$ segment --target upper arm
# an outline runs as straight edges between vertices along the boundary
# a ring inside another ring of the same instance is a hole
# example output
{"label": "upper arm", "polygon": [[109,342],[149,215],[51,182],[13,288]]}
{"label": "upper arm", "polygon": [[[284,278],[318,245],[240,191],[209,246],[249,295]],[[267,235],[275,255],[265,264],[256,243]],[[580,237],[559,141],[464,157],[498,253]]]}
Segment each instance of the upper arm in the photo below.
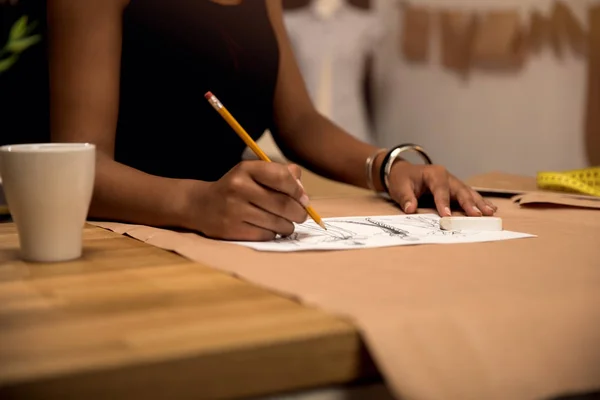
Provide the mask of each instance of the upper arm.
{"label": "upper arm", "polygon": [[50,84],[51,131],[52,141],[73,142],[90,142],[95,144],[100,152],[112,156],[114,152],[114,145],[118,112],[121,46],[122,38],[122,14],[127,0],[48,0],[48,16]]}
{"label": "upper arm", "polygon": [[294,132],[297,125],[305,118],[315,114],[316,111],[309,96],[295,58],[286,29],[283,18],[283,12],[281,0],[267,0],[270,21],[274,29],[278,44],[280,56],[279,63],[279,70],[275,93],[274,106],[275,117],[279,132],[284,134]]}

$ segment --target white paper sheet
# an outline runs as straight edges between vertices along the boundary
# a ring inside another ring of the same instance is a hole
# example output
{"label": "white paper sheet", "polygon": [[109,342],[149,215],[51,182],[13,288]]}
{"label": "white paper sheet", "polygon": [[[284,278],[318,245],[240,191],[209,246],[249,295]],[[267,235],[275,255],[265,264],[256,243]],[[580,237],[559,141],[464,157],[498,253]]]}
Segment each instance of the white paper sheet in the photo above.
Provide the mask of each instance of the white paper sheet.
{"label": "white paper sheet", "polygon": [[327,218],[323,220],[328,230],[324,230],[311,220],[296,226],[295,232],[290,236],[267,242],[232,242],[261,251],[284,252],[315,250],[342,250],[425,244],[449,244],[483,242],[535,237],[529,234],[509,231],[442,231],[439,225],[440,216],[433,214],[374,216]]}

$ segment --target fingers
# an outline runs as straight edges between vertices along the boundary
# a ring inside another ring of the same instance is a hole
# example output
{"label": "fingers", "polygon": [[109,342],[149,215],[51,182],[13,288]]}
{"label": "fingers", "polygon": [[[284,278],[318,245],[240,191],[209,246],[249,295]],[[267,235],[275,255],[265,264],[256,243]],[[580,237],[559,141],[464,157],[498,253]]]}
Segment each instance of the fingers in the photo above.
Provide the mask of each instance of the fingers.
{"label": "fingers", "polygon": [[[273,190],[286,194],[298,202],[305,207],[309,205],[309,199],[300,183],[287,166],[277,163],[270,163],[259,161],[251,161],[240,164],[256,182]],[[295,167],[291,167],[295,172],[299,174],[299,168],[296,172]]]}
{"label": "fingers", "polygon": [[491,201],[487,199],[484,199],[484,201],[487,207],[485,208],[489,207],[494,213],[498,211],[498,207]]}
{"label": "fingers", "polygon": [[290,236],[294,231],[294,225],[291,221],[252,205],[248,205],[248,209],[244,213],[244,221],[253,226],[270,232],[274,234],[280,234],[284,236]]}
{"label": "fingers", "polygon": [[411,214],[416,212],[418,205],[418,201],[415,195],[414,188],[411,180],[407,179],[400,181],[399,185],[395,185],[390,188],[390,194],[393,199],[399,204],[403,211],[407,214]]}
{"label": "fingers", "polygon": [[275,232],[259,227],[249,223],[244,222],[228,237],[224,238],[227,240],[248,241],[267,241],[274,240],[277,235]]}
{"label": "fingers", "polygon": [[[308,217],[306,210],[301,204],[289,196],[279,192],[273,191],[255,184],[247,195],[249,202],[263,210],[292,222],[301,223],[305,222]],[[278,231],[278,233],[284,233],[279,231]]]}
{"label": "fingers", "polygon": [[443,167],[435,166],[431,166],[428,168],[423,170],[423,179],[425,183],[434,197],[434,199],[438,213],[442,216],[451,216],[450,205],[450,188],[449,175]]}
{"label": "fingers", "polygon": [[[465,212],[469,216],[480,216],[484,215],[483,209],[487,211],[482,205],[482,201],[480,196],[469,188],[464,185],[460,185],[460,187],[457,191],[455,195],[456,198],[461,207]],[[476,196],[480,198],[478,200]]]}
{"label": "fingers", "polygon": [[490,202],[483,199],[480,194],[455,179],[454,186],[459,188],[454,190],[456,191],[455,196],[462,208],[468,216],[492,216],[497,211],[497,207]]}

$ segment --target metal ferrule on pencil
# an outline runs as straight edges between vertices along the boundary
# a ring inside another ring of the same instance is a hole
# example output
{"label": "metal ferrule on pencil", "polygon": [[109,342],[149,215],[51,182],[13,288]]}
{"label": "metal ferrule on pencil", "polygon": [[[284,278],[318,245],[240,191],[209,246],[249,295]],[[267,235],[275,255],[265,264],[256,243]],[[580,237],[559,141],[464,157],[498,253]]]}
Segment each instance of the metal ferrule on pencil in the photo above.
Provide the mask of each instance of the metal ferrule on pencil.
{"label": "metal ferrule on pencil", "polygon": [[210,97],[209,101],[210,103],[217,111],[223,107],[222,103],[221,103],[214,95]]}

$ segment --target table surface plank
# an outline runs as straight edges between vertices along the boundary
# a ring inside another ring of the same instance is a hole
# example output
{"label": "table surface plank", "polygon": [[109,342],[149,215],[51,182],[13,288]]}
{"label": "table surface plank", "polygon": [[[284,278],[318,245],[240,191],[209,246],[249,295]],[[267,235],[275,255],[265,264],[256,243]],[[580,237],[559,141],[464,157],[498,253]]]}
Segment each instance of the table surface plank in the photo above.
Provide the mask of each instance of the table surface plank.
{"label": "table surface plank", "polygon": [[19,260],[17,235],[13,223],[1,223],[0,231],[0,398],[45,398],[68,395],[89,398],[173,397],[178,399],[195,398],[235,398],[351,381],[374,373],[374,368],[355,329],[350,323],[207,267],[187,260],[175,254],[99,228],[86,226],[84,233],[84,255],[82,259],[66,263],[44,264],[27,263]]}

